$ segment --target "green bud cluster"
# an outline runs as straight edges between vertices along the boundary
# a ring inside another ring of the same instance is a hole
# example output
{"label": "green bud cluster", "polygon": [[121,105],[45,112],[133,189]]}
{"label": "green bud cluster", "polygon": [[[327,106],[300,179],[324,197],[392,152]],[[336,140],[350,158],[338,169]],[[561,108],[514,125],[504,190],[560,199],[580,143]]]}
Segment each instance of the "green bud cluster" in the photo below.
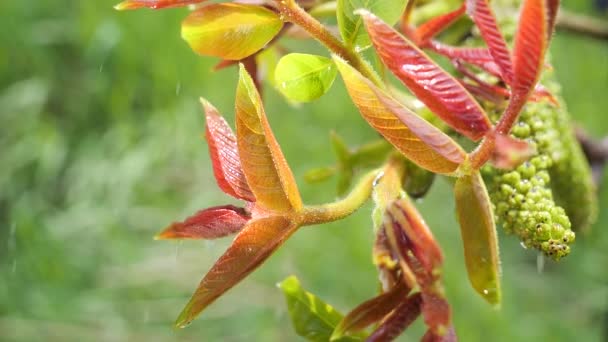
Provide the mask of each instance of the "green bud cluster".
{"label": "green bud cluster", "polygon": [[512,130],[512,135],[516,138],[525,140],[536,148],[537,154],[513,170],[501,170],[485,167],[485,174],[490,182],[490,195],[495,207],[495,211],[497,218],[507,233],[514,234],[518,236],[526,247],[535,248],[556,260],[570,253],[570,245],[575,239],[575,235],[571,229],[571,222],[565,210],[555,203],[551,186],[552,178],[550,172],[556,162],[562,162],[564,147],[556,121],[555,108],[546,101],[528,103],[520,116],[519,121]]}

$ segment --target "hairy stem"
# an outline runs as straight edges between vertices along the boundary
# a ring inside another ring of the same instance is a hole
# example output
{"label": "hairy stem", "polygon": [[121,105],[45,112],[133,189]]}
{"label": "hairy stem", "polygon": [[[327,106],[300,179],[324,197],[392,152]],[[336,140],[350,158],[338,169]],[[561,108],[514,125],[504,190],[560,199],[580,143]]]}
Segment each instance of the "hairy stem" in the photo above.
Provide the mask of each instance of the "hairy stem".
{"label": "hairy stem", "polygon": [[335,221],[342,219],[352,214],[364,204],[368,200],[371,195],[375,180],[381,172],[380,168],[369,172],[361,178],[349,195],[338,201],[322,205],[308,206],[303,209],[303,225],[312,225]]}
{"label": "hairy stem", "polygon": [[345,60],[358,71],[367,78],[374,82],[377,86],[384,87],[383,83],[367,62],[365,62],[361,56],[351,48],[347,46],[330,32],[327,28],[303,9],[293,0],[280,0],[276,2],[279,11],[285,21],[291,22],[299,26],[314,38],[324,45],[333,53],[339,56]]}

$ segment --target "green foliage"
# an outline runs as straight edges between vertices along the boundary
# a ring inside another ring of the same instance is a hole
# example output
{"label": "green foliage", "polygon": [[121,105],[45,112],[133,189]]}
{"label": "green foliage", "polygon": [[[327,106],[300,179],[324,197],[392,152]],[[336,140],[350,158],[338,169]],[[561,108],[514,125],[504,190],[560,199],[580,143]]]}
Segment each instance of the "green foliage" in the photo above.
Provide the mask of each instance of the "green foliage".
{"label": "green foliage", "polygon": [[[287,278],[277,286],[282,289],[285,296],[290,316],[296,332],[299,335],[310,341],[321,342],[328,342],[335,328],[343,318],[343,315],[317,297],[303,289],[295,275]],[[342,337],[333,341],[360,341],[360,338],[352,337]]]}
{"label": "green foliage", "polygon": [[294,101],[305,102],[311,101],[320,97],[329,91],[337,75],[337,70],[332,60],[328,58],[309,54],[292,53],[281,58],[277,65],[274,73],[275,77],[275,81],[280,91],[289,99]]}
{"label": "green foliage", "polygon": [[366,9],[375,14],[389,24],[393,24],[397,22],[406,5],[406,1],[396,0],[337,0],[337,20],[341,35],[347,45],[355,47],[360,51],[369,47],[371,43],[368,35],[365,29],[362,18],[359,14],[353,13],[359,9]]}

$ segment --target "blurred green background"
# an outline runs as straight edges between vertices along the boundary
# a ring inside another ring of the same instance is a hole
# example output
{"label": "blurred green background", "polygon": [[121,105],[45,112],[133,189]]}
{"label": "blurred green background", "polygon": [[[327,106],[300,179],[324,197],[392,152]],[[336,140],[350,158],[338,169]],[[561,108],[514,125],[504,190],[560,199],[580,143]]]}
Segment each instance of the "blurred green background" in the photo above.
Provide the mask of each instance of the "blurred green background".
{"label": "blurred green background", "polygon": [[[37,1],[0,1],[0,341],[190,341],[290,341],[299,339],[292,331],[284,300],[275,284],[290,274],[298,275],[304,286],[344,312],[376,292],[376,275],[370,259],[372,238],[369,205],[341,223],[302,229],[260,269],[210,307],[195,323],[181,331],[172,331],[171,324],[208,268],[227,246],[231,238],[208,242],[194,241],[179,243],[151,239],[160,228],[203,207],[232,202],[214,183],[202,133],[205,127],[197,98],[203,94],[232,121],[236,69],[210,73],[214,60],[196,56],[179,37],[179,23],[188,10],[113,12],[113,1]],[[446,291],[453,306],[455,325],[461,341],[608,341],[608,213],[608,175],[604,173],[600,219],[590,234],[578,237],[572,255],[557,264],[548,261],[542,273],[537,272],[536,253],[522,248],[514,237],[499,236],[503,263],[504,302],[501,310],[493,310],[476,295],[467,282],[449,185],[439,179],[426,199],[418,204],[446,251]],[[301,179],[306,170],[334,162],[328,143],[328,131],[333,128],[355,146],[376,137],[350,103],[340,80],[328,95],[316,102],[293,109],[270,88],[265,95],[270,121],[297,178],[307,204],[333,200],[335,184],[308,185]],[[608,133],[608,43],[558,32],[552,47],[554,67],[573,117],[595,137]],[[592,2],[569,0],[564,7],[592,14]],[[419,321],[403,340],[420,337],[422,326]]]}

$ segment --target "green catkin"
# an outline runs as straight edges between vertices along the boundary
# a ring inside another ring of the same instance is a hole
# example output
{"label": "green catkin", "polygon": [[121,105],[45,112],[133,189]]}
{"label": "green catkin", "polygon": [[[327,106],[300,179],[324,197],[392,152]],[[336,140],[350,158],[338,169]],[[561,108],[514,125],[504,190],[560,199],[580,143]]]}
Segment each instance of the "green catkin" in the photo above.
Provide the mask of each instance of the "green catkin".
{"label": "green catkin", "polygon": [[555,203],[551,186],[551,170],[556,164],[564,161],[566,148],[563,140],[561,139],[556,108],[547,101],[528,103],[522,112],[518,122],[511,132],[513,137],[527,141],[536,148],[537,154],[513,170],[500,170],[489,167],[484,168],[484,172],[490,183],[490,194],[498,221],[507,233],[517,235],[527,248],[536,248],[557,261],[570,253],[570,244],[574,242],[575,236],[571,229],[571,223],[564,209]]}
{"label": "green catkin", "polygon": [[[596,221],[598,213],[598,206],[595,186],[592,179],[590,167],[573,131],[573,126],[564,103],[561,101],[560,108],[552,108],[554,112],[556,128],[563,148],[559,156],[555,156],[553,165],[549,170],[552,180],[551,185],[556,202],[564,208],[571,221],[573,231],[584,232]],[[558,83],[548,77],[544,81],[553,94],[559,94],[560,88]]]}

